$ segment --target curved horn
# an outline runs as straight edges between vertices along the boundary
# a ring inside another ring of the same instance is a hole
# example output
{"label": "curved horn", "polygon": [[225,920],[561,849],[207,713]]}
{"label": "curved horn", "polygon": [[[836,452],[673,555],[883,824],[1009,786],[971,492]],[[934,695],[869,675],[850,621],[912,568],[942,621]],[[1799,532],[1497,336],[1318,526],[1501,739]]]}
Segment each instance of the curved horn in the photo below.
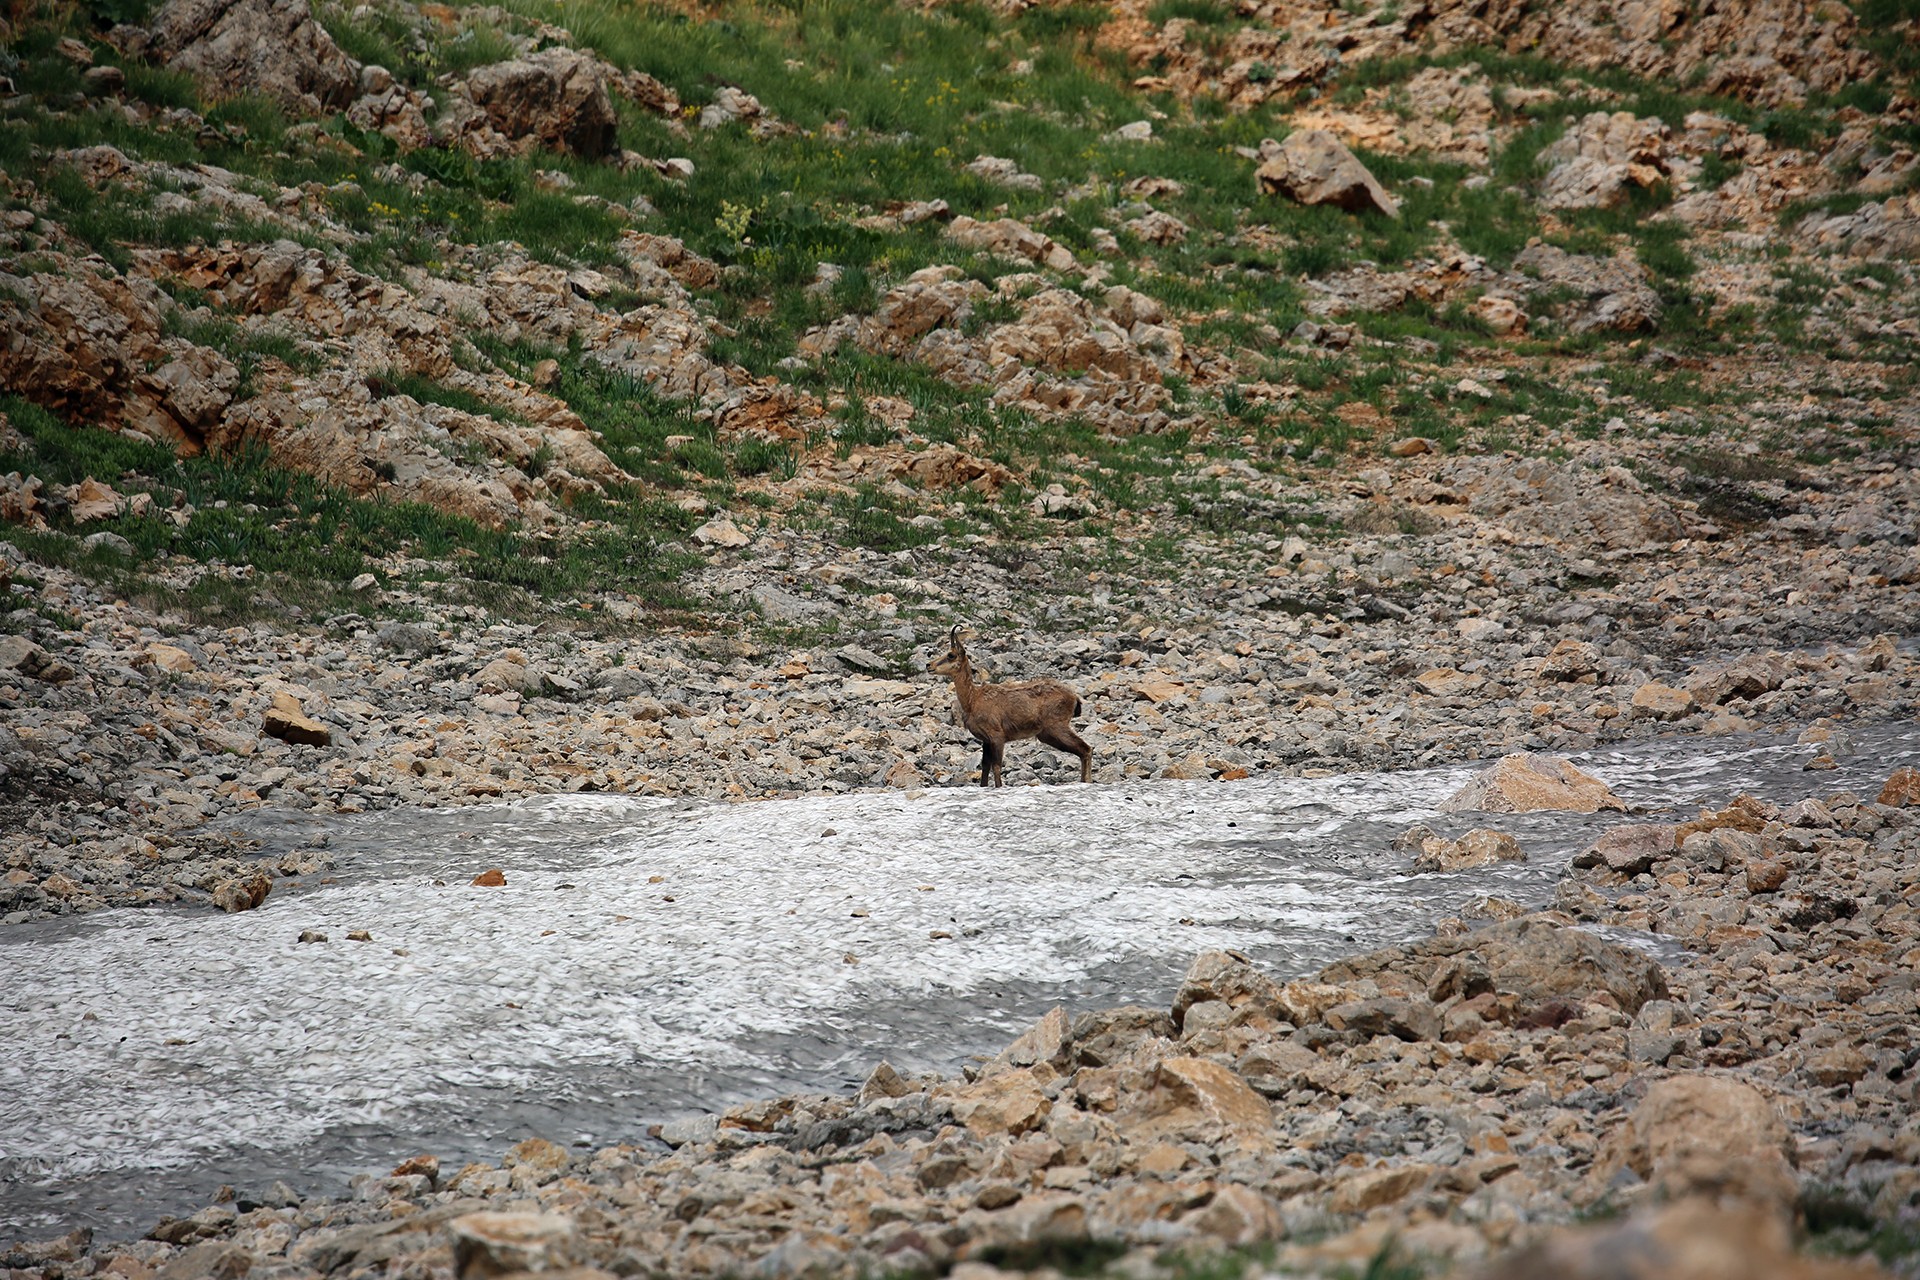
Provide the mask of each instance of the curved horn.
{"label": "curved horn", "polygon": [[956,624],[951,628],[949,638],[951,648],[958,649],[960,645],[960,635],[962,628],[960,624]]}

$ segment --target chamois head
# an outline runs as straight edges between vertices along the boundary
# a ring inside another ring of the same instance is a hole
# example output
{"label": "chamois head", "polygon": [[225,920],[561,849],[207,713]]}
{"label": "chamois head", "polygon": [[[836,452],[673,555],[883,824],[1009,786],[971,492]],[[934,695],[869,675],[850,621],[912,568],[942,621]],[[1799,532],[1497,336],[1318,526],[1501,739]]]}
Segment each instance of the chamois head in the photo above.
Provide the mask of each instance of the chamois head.
{"label": "chamois head", "polygon": [[963,626],[955,625],[949,632],[949,648],[947,652],[934,658],[929,664],[928,669],[930,673],[938,675],[951,675],[967,661],[967,656],[962,646]]}

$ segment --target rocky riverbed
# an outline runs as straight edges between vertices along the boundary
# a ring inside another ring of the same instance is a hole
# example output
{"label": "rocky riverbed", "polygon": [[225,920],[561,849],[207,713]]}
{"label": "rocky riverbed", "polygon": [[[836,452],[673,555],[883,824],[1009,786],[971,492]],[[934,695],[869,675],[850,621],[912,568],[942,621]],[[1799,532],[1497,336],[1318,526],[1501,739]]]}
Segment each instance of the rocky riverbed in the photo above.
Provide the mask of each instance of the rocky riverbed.
{"label": "rocky riverbed", "polygon": [[[1750,794],[1671,822],[1609,826],[1586,845],[1546,911],[1490,905],[1495,924],[1445,920],[1429,939],[1345,958],[1302,980],[1278,982],[1232,951],[1195,958],[1170,1005],[1052,1011],[998,1055],[951,1077],[904,1075],[881,1063],[854,1094],[791,1093],[660,1128],[651,1140],[585,1151],[531,1138],[495,1160],[450,1167],[426,1152],[355,1181],[350,1198],[302,1201],[282,1187],[233,1193],[187,1217],[162,1220],[144,1241],[92,1244],[89,1232],[17,1245],[4,1260],[28,1276],[456,1274],[565,1270],[585,1275],[851,1275],[935,1268],[981,1277],[1096,1259],[1126,1274],[1155,1275],[1212,1251],[1279,1242],[1255,1265],[1280,1274],[1331,1275],[1376,1264],[1520,1277],[1550,1263],[1582,1276],[1878,1275],[1874,1264],[1793,1256],[1794,1235],[1812,1229],[1829,1254],[1878,1247],[1900,1275],[1920,1267],[1910,1226],[1920,1193],[1920,1132],[1914,1124],[1920,887],[1914,879],[1920,773],[1902,767],[1880,787],[1780,805]],[[1495,827],[1502,808],[1536,806],[1567,785],[1554,765],[1507,761],[1459,795]],[[1666,937],[1658,960],[1631,939]],[[1608,1260],[1623,1249],[1642,1257],[1632,1270]]]}

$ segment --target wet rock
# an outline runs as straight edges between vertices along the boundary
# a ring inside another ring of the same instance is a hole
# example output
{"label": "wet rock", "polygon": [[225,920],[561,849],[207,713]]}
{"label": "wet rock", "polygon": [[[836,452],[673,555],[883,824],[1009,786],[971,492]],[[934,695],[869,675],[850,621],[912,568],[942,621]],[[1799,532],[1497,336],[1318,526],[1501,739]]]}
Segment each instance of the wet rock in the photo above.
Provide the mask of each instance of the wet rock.
{"label": "wet rock", "polygon": [[1603,868],[1617,875],[1632,876],[1651,869],[1659,862],[1672,856],[1678,847],[1677,828],[1669,824],[1639,824],[1609,828],[1573,858],[1572,865],[1578,868]]}
{"label": "wet rock", "polygon": [[1535,754],[1515,754],[1503,758],[1438,805],[1443,812],[1477,811],[1509,813],[1554,810],[1588,813],[1621,806],[1604,782],[1583,772],[1564,759]]}
{"label": "wet rock", "polygon": [[213,904],[223,911],[233,913],[254,909],[263,903],[272,889],[272,879],[262,872],[255,871],[246,875],[234,877],[223,881],[213,890]]}
{"label": "wet rock", "polygon": [[1398,216],[1398,203],[1335,135],[1323,129],[1306,129],[1290,134],[1257,169],[1256,182],[1262,194],[1283,196],[1306,205],[1331,204],[1354,213],[1370,208],[1389,217]]}
{"label": "wet rock", "polygon": [[476,886],[487,887],[499,887],[506,885],[506,880],[503,870],[496,868],[491,868],[475,876],[470,883]]}
{"label": "wet rock", "polygon": [[1419,856],[1415,858],[1411,869],[1415,872],[1452,872],[1503,862],[1520,862],[1526,860],[1526,855],[1516,838],[1506,833],[1484,828],[1475,828],[1456,840],[1434,837],[1423,839]]}

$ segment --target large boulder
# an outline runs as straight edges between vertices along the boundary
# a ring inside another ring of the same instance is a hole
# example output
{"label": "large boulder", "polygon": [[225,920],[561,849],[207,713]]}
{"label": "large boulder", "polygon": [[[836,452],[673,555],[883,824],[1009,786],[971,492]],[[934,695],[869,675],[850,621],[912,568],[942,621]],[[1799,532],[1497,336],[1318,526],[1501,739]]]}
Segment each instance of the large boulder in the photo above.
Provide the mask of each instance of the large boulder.
{"label": "large boulder", "polygon": [[1544,1239],[1468,1272],[1468,1280],[1535,1280],[1546,1275],[1561,1280],[1730,1280],[1734,1277],[1766,1277],[1770,1280],[1870,1280],[1887,1274],[1870,1262],[1796,1256],[1788,1226],[1764,1212],[1748,1208],[1720,1208],[1700,1199],[1691,1199],[1621,1220],[1560,1228]]}
{"label": "large boulder", "polygon": [[1519,753],[1503,757],[1438,805],[1443,812],[1476,811],[1511,813],[1551,810],[1589,813],[1622,806],[1604,782],[1585,773],[1564,759],[1536,753]]}
{"label": "large boulder", "polygon": [[617,120],[608,86],[606,65],[590,53],[556,46],[521,57],[480,67],[471,72],[459,91],[492,130],[511,142],[567,151],[586,157],[601,157],[613,151]]}
{"label": "large boulder", "polygon": [[1464,934],[1431,938],[1408,946],[1388,948],[1338,962],[1318,975],[1323,983],[1346,985],[1371,978],[1385,988],[1427,989],[1443,968],[1451,966],[1472,972],[1473,980],[1466,984],[1514,997],[1521,1007],[1539,1005],[1552,1001],[1580,1001],[1604,991],[1625,1011],[1634,1012],[1649,1000],[1668,998],[1664,969],[1649,956],[1543,916],[1528,916]]}
{"label": "large boulder", "polygon": [[210,94],[256,92],[272,98],[293,111],[308,115],[344,108],[354,96],[359,83],[359,68],[314,19],[307,0],[169,0],[154,20],[145,53],[194,76]]}
{"label": "large boulder", "polygon": [[1321,128],[1297,131],[1277,146],[1256,171],[1256,181],[1262,194],[1283,196],[1305,205],[1331,204],[1354,213],[1371,208],[1391,217],[1398,217],[1399,204],[1334,134]]}
{"label": "large boulder", "polygon": [[1789,1217],[1798,1198],[1797,1186],[1788,1157],[1791,1139],[1786,1125],[1772,1103],[1752,1085],[1727,1077],[1687,1074],[1655,1082],[1625,1125],[1611,1136],[1596,1161],[1589,1185],[1597,1189],[1611,1184],[1624,1168],[1646,1180],[1663,1200],[1698,1195],[1747,1204],[1779,1217]]}

